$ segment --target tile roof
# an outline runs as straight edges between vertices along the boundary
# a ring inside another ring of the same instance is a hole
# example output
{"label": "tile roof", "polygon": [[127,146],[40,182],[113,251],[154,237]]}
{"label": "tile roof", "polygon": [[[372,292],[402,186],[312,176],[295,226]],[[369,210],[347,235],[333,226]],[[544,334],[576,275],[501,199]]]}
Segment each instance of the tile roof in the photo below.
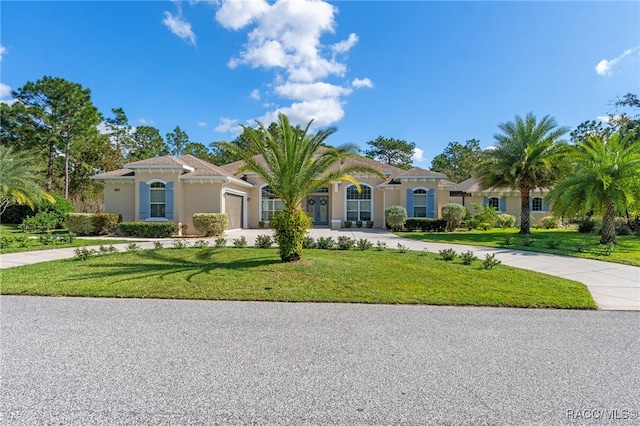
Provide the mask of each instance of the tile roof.
{"label": "tile roof", "polygon": [[395,178],[409,178],[409,177],[413,178],[417,177],[436,178],[446,178],[446,175],[440,173],[417,167],[415,167],[408,170],[403,171],[395,176]]}
{"label": "tile roof", "polygon": [[166,156],[155,157],[130,163],[125,164],[124,167],[127,168],[131,166],[137,167],[140,166],[165,166],[180,165],[184,165],[184,162],[180,161],[179,158],[174,157],[166,155]]}
{"label": "tile roof", "polygon": [[133,178],[135,174],[132,170],[128,169],[120,169],[103,173],[102,173],[93,177],[94,178]]}

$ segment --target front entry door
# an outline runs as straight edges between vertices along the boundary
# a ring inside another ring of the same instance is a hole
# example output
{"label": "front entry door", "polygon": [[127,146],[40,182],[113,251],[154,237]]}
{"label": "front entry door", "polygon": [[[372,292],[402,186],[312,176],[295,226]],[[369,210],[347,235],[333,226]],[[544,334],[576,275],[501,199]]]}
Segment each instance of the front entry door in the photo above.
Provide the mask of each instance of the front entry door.
{"label": "front entry door", "polygon": [[329,197],[326,195],[312,195],[307,198],[307,213],[313,221],[313,225],[318,226],[325,226],[329,225]]}

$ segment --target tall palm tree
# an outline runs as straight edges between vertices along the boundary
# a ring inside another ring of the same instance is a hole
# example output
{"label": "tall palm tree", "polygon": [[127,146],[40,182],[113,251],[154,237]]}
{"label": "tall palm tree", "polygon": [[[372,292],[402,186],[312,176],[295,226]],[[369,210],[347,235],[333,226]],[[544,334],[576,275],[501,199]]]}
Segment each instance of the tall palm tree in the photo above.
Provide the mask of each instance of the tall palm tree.
{"label": "tall palm tree", "polygon": [[629,133],[622,137],[617,133],[607,136],[595,134],[575,144],[565,154],[571,164],[572,170],[566,177],[559,181],[546,197],[552,202],[554,211],[564,214],[584,214],[590,210],[597,214],[602,214],[603,218],[600,244],[615,243],[615,214],[627,211],[640,212],[640,142],[635,134]]}
{"label": "tall palm tree", "polygon": [[344,180],[353,184],[360,190],[360,186],[352,175],[354,173],[366,173],[383,177],[380,171],[365,165],[342,165],[344,159],[355,156],[355,154],[325,146],[324,141],[336,131],[335,127],[321,130],[312,135],[308,134],[313,120],[309,122],[305,128],[291,125],[287,116],[279,113],[275,128],[267,128],[257,120],[259,130],[248,127],[243,128],[250,135],[252,142],[252,149],[244,149],[235,144],[224,142],[217,143],[217,147],[230,152],[243,160],[243,164],[236,173],[251,171],[259,175],[283,203],[284,210],[275,214],[270,223],[274,231],[274,235],[279,247],[280,256],[283,262],[298,261],[302,250],[302,241],[312,221],[300,207],[306,197],[316,189],[332,181]]}
{"label": "tall palm tree", "polygon": [[16,151],[13,147],[1,145],[0,150],[0,214],[4,213],[7,207],[14,205],[26,205],[34,209],[36,204],[44,198],[54,204],[54,198],[43,190],[40,184],[44,181],[40,169],[34,165],[33,159],[26,152],[20,151]]}
{"label": "tall palm tree", "polygon": [[521,195],[521,211],[520,234],[530,234],[530,192],[537,188],[547,188],[553,185],[557,178],[560,170],[560,165],[557,161],[557,155],[563,145],[560,138],[570,130],[565,127],[559,127],[553,117],[546,115],[538,122],[536,118],[531,112],[523,119],[519,116],[515,116],[515,121],[503,123],[498,126],[502,132],[493,136],[497,142],[495,149],[483,152],[483,158],[476,171],[480,185],[484,189],[497,188],[511,188],[519,190]]}

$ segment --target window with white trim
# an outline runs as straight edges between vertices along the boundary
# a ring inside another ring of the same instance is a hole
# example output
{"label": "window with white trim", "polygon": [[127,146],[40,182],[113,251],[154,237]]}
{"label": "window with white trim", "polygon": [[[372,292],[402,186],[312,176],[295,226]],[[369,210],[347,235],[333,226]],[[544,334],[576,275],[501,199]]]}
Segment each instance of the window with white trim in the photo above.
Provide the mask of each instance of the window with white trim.
{"label": "window with white trim", "polygon": [[531,199],[531,210],[534,211],[543,211],[543,199],[540,197],[535,197]]}
{"label": "window with white trim", "polygon": [[496,209],[496,210],[500,210],[499,201],[500,201],[499,198],[495,197],[491,197],[488,199],[488,203],[487,205]]}
{"label": "window with white trim", "polygon": [[357,188],[354,184],[346,188],[346,194],[347,220],[352,221],[372,221],[372,192],[371,187],[365,185],[361,185],[362,192],[358,192]]}
{"label": "window with white trim", "polygon": [[150,218],[165,218],[166,202],[166,185],[161,182],[154,182],[150,184]]}
{"label": "window with white trim", "polygon": [[427,191],[424,189],[417,189],[413,191],[413,205],[414,213],[413,217],[418,217],[427,218]]}
{"label": "window with white trim", "polygon": [[261,221],[269,221],[274,216],[275,212],[284,210],[284,204],[280,199],[276,197],[275,193],[271,190],[269,186],[264,186],[261,190]]}

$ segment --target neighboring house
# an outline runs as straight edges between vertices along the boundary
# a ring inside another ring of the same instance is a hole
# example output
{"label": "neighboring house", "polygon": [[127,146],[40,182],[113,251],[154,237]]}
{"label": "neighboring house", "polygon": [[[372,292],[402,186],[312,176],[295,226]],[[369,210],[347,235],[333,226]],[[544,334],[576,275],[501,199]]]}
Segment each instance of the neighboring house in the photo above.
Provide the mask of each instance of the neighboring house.
{"label": "neighboring house", "polygon": [[[91,178],[104,184],[105,211],[122,214],[123,221],[170,221],[188,226],[188,233],[195,233],[192,223],[193,213],[227,212],[229,216],[229,229],[248,228],[258,228],[261,221],[267,223],[275,212],[283,208],[282,203],[262,180],[254,173],[236,173],[242,162],[233,163],[223,166],[217,166],[189,155],[178,157],[163,156],[126,164],[123,169],[100,174]],[[364,163],[382,171],[387,178],[383,179],[366,174],[354,176],[363,190],[359,193],[355,186],[346,181],[336,181],[318,189],[306,199],[303,207],[313,220],[313,226],[321,227],[342,228],[346,221],[373,222],[374,227],[385,227],[384,212],[387,206],[401,205],[407,208],[409,217],[438,218],[442,206],[449,201],[449,190],[455,188],[455,184],[445,180],[446,175],[419,168],[413,168],[407,171],[360,156],[346,159],[345,163]]]}
{"label": "neighboring house", "polygon": [[[494,188],[485,190],[481,190],[478,179],[472,177],[456,185],[455,190],[450,191],[449,196],[450,202],[462,204],[469,210],[471,214],[476,214],[472,204],[476,203],[486,206],[492,206],[502,213],[514,215],[519,223],[521,212],[521,198],[519,190],[510,188],[502,189],[498,189]],[[532,221],[532,225],[538,225],[543,217],[551,215],[550,207],[544,196],[548,193],[548,189],[536,189],[531,192],[530,197],[530,206]]]}

